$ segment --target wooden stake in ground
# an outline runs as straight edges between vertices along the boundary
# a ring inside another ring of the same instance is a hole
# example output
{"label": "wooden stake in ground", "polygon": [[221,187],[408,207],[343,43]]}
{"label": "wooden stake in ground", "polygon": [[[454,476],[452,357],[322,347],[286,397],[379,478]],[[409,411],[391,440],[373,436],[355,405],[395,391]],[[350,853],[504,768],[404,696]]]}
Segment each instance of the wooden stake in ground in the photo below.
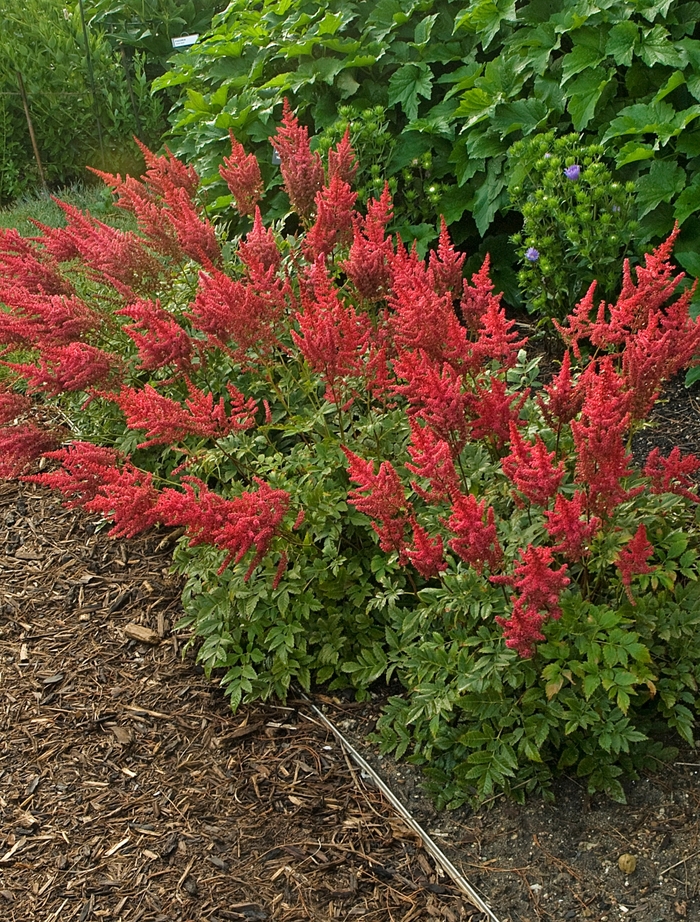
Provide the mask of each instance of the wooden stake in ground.
{"label": "wooden stake in ground", "polygon": [[18,69],[16,72],[18,84],[22,100],[29,132],[35,158],[41,183],[44,190],[48,196],[48,189],[44,173],[34,130],[27,97],[21,72]]}

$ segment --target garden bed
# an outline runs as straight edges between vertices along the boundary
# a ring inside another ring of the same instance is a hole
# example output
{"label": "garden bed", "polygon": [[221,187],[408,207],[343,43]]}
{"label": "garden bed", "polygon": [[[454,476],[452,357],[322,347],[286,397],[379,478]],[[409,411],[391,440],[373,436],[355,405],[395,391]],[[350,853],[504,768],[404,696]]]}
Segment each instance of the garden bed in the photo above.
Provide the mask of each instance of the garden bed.
{"label": "garden bed", "polygon": [[[304,704],[249,706],[232,715],[219,691],[181,650],[185,640],[170,631],[180,612],[179,583],[168,572],[170,549],[159,532],[131,542],[112,542],[85,514],[62,509],[59,498],[41,489],[7,484],[0,488],[0,694],[2,698],[2,742],[0,746],[0,903],[7,922],[120,919],[126,922],[169,920],[319,920],[364,918],[375,920],[484,920],[434,864],[413,834],[357,770]],[[477,812],[436,813],[420,790],[417,770],[381,757],[363,740],[382,704],[380,695],[367,705],[321,697],[329,717],[355,742],[468,879],[489,902],[500,922],[581,919],[651,922],[700,918],[700,756],[687,750],[661,770],[625,785],[628,805],[615,804],[599,794],[591,798],[575,779],[558,782],[554,805],[533,798],[524,808],[499,797]],[[697,398],[678,385],[670,388],[655,412],[656,427],[645,431],[643,454],[653,445],[698,450]],[[636,871],[625,875],[617,864],[624,853],[636,858]],[[128,638],[135,624],[148,629],[141,640]]]}

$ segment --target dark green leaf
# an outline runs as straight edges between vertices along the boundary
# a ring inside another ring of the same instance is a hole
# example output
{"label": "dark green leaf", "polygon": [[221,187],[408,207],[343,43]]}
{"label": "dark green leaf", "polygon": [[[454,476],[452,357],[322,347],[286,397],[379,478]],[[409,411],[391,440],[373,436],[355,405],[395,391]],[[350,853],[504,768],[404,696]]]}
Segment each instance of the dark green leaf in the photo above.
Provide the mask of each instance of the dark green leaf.
{"label": "dark green leaf", "polygon": [[637,201],[640,219],[662,202],[670,202],[674,196],[681,192],[685,184],[685,171],[673,161],[655,161],[651,166],[650,172],[637,180]]}
{"label": "dark green leaf", "polygon": [[405,64],[392,75],[389,81],[389,93],[388,100],[390,105],[400,103],[409,120],[415,119],[418,113],[419,95],[429,99],[432,93],[432,82],[433,76],[428,66],[424,64]]}

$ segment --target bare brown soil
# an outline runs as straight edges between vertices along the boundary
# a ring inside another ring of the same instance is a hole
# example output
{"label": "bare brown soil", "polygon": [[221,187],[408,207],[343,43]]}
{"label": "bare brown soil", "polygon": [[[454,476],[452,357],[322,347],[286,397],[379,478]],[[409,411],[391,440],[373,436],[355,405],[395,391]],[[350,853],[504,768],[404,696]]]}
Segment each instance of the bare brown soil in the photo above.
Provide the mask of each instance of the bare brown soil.
{"label": "bare brown soil", "polygon": [[[371,920],[375,922],[485,920],[423,850],[422,845],[302,701],[280,706],[249,706],[232,715],[218,689],[181,650],[187,639],[171,631],[180,611],[178,581],[169,574],[170,548],[161,534],[115,543],[81,512],[64,510],[58,498],[38,488],[0,484],[0,919],[15,922],[85,922],[100,919],[128,922]],[[590,796],[576,780],[561,780],[554,805],[534,799],[522,808],[500,797],[482,810],[438,815],[422,793],[416,770],[380,757],[365,740],[382,700],[366,705],[320,697],[315,700],[363,753],[491,906],[499,922],[582,920],[647,922],[700,921],[700,753],[686,750],[676,761],[627,786],[627,806]],[[653,444],[699,451],[700,417],[694,395],[675,387],[656,412],[657,429],[645,433],[636,447],[643,456]]]}

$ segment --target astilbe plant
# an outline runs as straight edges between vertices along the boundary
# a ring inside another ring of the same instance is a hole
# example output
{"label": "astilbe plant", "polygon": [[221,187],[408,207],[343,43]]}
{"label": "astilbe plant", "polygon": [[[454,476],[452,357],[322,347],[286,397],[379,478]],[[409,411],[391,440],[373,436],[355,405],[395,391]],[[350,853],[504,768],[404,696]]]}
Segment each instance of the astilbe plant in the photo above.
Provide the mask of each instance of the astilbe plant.
{"label": "astilbe plant", "polygon": [[[236,140],[223,171],[252,226],[246,237],[225,248],[200,208],[194,174],[169,156],[149,155],[143,181],[104,176],[140,229],[125,247],[88,217],[73,214],[65,231],[46,231],[31,243],[26,268],[8,257],[2,287],[6,374],[17,388],[0,394],[4,474],[59,489],[69,502],[110,519],[118,536],[162,526],[183,528],[175,565],[186,576],[185,615],[207,672],[217,668],[231,704],[321,682],[365,694],[375,679],[396,673],[407,693],[390,701],[378,727],[383,747],[427,763],[442,803],[490,796],[494,790],[546,789],[556,767],[573,767],[593,789],[624,797],[619,775],[664,752],[649,736],[659,719],[691,741],[700,679],[697,459],[674,450],[665,458],[655,449],[640,470],[630,451],[631,434],[645,421],[664,383],[698,352],[700,331],[671,264],[672,238],[635,272],[624,266],[622,293],[614,304],[596,303],[593,288],[559,327],[567,347],[560,371],[541,387],[537,366],[490,280],[488,258],[469,280],[444,224],[438,246],[427,260],[385,231],[393,208],[388,188],[359,215],[351,185],[354,163],[346,136],[324,164],[288,107],[273,142],[282,162],[282,178],[302,229],[286,236],[261,222],[259,173]],[[39,428],[28,395],[60,404],[70,430]],[[98,240],[121,257],[120,271],[96,257]],[[61,281],[79,280],[88,308]],[[60,308],[60,342],[46,334]],[[31,466],[43,454],[50,466],[38,474]],[[57,275],[44,287],[38,265]]]}

